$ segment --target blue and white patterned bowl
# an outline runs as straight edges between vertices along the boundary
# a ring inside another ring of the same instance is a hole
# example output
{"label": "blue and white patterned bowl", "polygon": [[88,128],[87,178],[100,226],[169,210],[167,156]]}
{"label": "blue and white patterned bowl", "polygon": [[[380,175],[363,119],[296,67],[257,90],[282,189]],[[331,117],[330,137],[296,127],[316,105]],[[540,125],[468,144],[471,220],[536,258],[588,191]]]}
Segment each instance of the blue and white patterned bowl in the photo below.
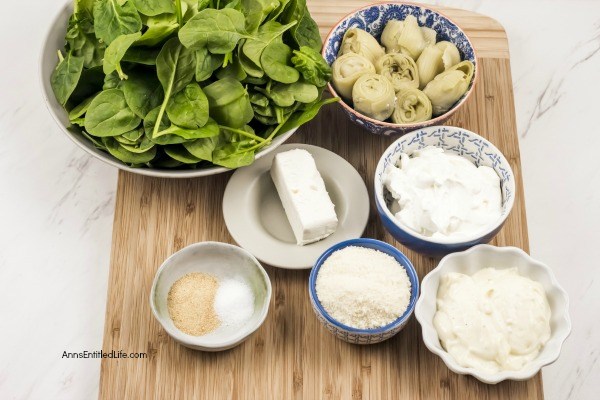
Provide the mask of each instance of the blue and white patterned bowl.
{"label": "blue and white patterned bowl", "polygon": [[[322,55],[330,66],[337,57],[344,34],[350,28],[356,27],[365,30],[379,40],[382,32],[388,21],[392,19],[403,20],[408,15],[414,15],[418,20],[420,25],[434,29],[437,33],[437,39],[449,41],[456,45],[461,55],[461,60],[469,60],[475,65],[474,76],[467,91],[448,112],[425,122],[413,124],[397,124],[375,120],[359,113],[342,100],[339,103],[351,121],[363,127],[372,133],[384,135],[401,134],[417,129],[440,124],[452,116],[466,101],[471,94],[478,79],[479,74],[475,49],[464,31],[448,18],[438,12],[420,5],[407,3],[383,3],[366,6],[346,16],[332,28],[325,40]],[[327,86],[334,96],[339,96],[331,84]]]}
{"label": "blue and white patterned bowl", "polygon": [[[331,247],[320,256],[310,273],[309,284],[309,292],[311,304],[318,319],[330,332],[340,339],[353,344],[372,344],[381,342],[392,337],[404,328],[413,313],[419,292],[419,279],[413,265],[402,252],[389,244],[378,240],[366,238],[358,238],[341,242]],[[321,304],[316,293],[316,279],[321,267],[326,259],[334,252],[349,246],[358,246],[378,250],[395,258],[405,268],[411,284],[411,294],[409,304],[406,311],[397,319],[388,325],[374,329],[359,329],[344,325],[330,316]]]}
{"label": "blue and white patterned bowl", "polygon": [[[515,177],[508,161],[494,145],[479,135],[461,128],[449,126],[434,126],[410,132],[394,142],[386,149],[378,163],[375,174],[374,183],[375,200],[379,216],[384,226],[394,238],[415,251],[432,256],[439,256],[467,249],[477,244],[489,242],[500,230],[507,218],[514,204],[515,192]],[[396,163],[402,152],[410,154],[427,146],[434,146],[442,148],[446,151],[460,155],[478,166],[482,165],[492,167],[501,179],[502,209],[501,217],[478,235],[457,241],[449,239],[435,239],[419,234],[395,218],[388,208],[389,195],[383,184],[383,174],[387,167]]]}

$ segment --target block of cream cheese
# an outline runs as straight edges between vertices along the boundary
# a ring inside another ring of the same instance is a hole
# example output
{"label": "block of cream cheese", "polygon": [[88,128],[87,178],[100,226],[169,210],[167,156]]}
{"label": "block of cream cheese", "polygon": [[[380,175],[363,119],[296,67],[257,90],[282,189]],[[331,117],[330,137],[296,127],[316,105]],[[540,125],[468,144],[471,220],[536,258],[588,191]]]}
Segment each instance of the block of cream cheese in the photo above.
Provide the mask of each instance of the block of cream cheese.
{"label": "block of cream cheese", "polygon": [[338,222],[333,203],[327,191],[323,180],[310,153],[302,148],[279,153],[274,158],[270,173],[299,246],[321,240],[332,234],[336,230]]}

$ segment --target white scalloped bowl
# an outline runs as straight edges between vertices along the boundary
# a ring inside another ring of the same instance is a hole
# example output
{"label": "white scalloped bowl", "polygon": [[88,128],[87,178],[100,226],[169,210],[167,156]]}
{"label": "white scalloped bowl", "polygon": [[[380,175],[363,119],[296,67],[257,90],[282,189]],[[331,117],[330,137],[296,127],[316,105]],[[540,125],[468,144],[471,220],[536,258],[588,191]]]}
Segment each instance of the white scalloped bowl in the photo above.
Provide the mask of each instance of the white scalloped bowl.
{"label": "white scalloped bowl", "polygon": [[[515,247],[498,247],[482,244],[465,251],[451,254],[443,258],[435,269],[425,276],[421,284],[421,294],[416,306],[415,315],[422,328],[422,334],[424,342],[428,349],[442,359],[448,368],[458,374],[471,375],[484,383],[495,384],[504,380],[527,380],[539,372],[541,368],[552,363],[559,357],[563,343],[569,335],[571,330],[571,324],[568,309],[569,305],[567,293],[558,283],[551,269],[546,265],[534,259],[522,250]],[[499,269],[516,267],[520,274],[541,283],[545,290],[551,310],[551,336],[537,357],[522,369],[517,371],[504,371],[497,373],[489,373],[459,365],[454,359],[442,346],[439,340],[437,332],[433,324],[433,318],[436,312],[436,301],[439,282],[441,277],[451,272],[458,272],[470,275],[485,267],[493,267]]]}

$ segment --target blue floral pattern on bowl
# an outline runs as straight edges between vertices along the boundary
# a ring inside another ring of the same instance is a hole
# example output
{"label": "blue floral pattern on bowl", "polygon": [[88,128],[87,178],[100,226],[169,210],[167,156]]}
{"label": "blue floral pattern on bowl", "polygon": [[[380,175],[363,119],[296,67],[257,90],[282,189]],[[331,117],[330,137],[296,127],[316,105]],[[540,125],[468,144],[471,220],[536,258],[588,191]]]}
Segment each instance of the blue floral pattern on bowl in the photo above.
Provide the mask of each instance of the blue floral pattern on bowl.
{"label": "blue floral pattern on bowl", "polygon": [[[443,255],[453,252],[465,250],[477,244],[487,243],[499,232],[510,212],[514,203],[515,189],[515,178],[509,163],[502,153],[492,144],[481,136],[461,128],[449,126],[434,126],[409,133],[396,141],[385,151],[378,164],[375,175],[375,200],[379,216],[386,229],[399,241],[417,252],[435,256]],[[477,166],[490,166],[500,176],[502,197],[502,214],[496,225],[492,226],[478,237],[462,242],[438,241],[419,235],[407,227],[401,226],[388,209],[389,196],[383,186],[383,175],[388,166],[397,162],[401,153],[410,154],[427,146],[442,147],[445,151],[454,153],[467,159]]]}
{"label": "blue floral pattern on bowl", "polygon": [[[391,338],[405,327],[414,311],[419,292],[419,278],[410,260],[399,250],[387,243],[378,240],[366,238],[346,240],[331,247],[320,256],[312,270],[309,279],[309,295],[312,307],[319,321],[333,334],[340,339],[353,344],[374,344]],[[385,253],[395,258],[406,271],[411,284],[411,294],[408,306],[404,313],[388,325],[379,328],[369,329],[359,329],[345,325],[331,317],[323,307],[318,299],[316,291],[316,281],[320,268],[328,257],[334,252],[349,246],[356,246],[374,249]]]}
{"label": "blue floral pattern on bowl", "polygon": [[379,122],[352,111],[350,106],[344,103],[342,108],[351,121],[363,127],[372,133],[384,135],[403,134],[412,130],[439,124],[448,119],[452,114],[452,110],[458,107],[466,98],[471,91],[478,73],[476,57],[473,47],[465,33],[449,19],[435,11],[413,4],[385,3],[368,6],[351,14],[334,27],[325,41],[323,55],[327,63],[331,66],[337,57],[344,34],[349,28],[359,28],[364,30],[379,39],[384,28],[388,21],[394,19],[403,20],[409,15],[415,16],[421,25],[434,29],[437,33],[437,40],[450,41],[456,45],[461,55],[461,59],[471,61],[475,66],[474,78],[465,94],[457,102],[450,111],[429,121],[411,125],[399,125],[386,122]]}

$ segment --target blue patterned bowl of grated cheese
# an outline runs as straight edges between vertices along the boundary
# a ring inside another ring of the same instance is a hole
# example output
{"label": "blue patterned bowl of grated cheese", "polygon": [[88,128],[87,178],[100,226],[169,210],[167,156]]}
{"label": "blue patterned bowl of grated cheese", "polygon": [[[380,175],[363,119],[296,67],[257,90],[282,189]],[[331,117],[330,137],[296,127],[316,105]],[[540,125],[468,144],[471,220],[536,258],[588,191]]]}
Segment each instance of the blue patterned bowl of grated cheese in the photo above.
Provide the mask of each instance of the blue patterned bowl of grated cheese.
{"label": "blue patterned bowl of grated cheese", "polygon": [[419,280],[413,265],[403,253],[389,244],[375,239],[360,238],[345,241],[334,245],[321,255],[311,272],[309,282],[309,293],[312,307],[321,323],[331,332],[344,341],[356,344],[372,344],[386,340],[397,334],[407,323],[414,310],[419,291]]}

